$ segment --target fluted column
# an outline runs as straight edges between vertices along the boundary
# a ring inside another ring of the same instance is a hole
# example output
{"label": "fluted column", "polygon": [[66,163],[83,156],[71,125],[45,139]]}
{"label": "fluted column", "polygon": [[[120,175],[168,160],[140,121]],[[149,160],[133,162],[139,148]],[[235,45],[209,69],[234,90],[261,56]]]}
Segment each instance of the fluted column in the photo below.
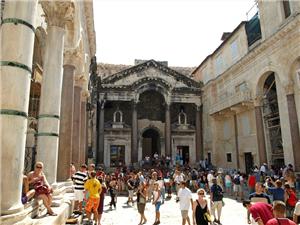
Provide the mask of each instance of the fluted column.
{"label": "fluted column", "polygon": [[59,144],[58,161],[58,168],[57,177],[58,181],[64,181],[68,179],[70,175],[70,168],[72,149],[72,137],[73,109],[74,87],[74,77],[75,67],[72,65],[64,65],[63,77],[62,100],[61,104],[61,109],[60,132]]}
{"label": "fluted column", "polygon": [[285,88],[287,93],[286,97],[287,97],[288,114],[289,116],[290,130],[292,142],[293,153],[294,157],[294,161],[295,171],[299,172],[300,170],[300,163],[299,165],[300,159],[300,153],[299,149],[300,143],[300,139],[299,126],[297,112],[295,102],[294,92],[293,88],[294,84],[291,84]]}
{"label": "fluted column", "polygon": [[198,162],[201,160],[199,159],[204,160],[203,142],[202,131],[202,105],[200,106],[196,106],[196,162]]}
{"label": "fluted column", "polygon": [[75,85],[74,90],[74,94],[73,113],[73,126],[72,131],[73,129],[72,146],[72,161],[77,169],[80,165],[80,146],[81,122],[81,93],[82,89],[81,86]]}
{"label": "fluted column", "polygon": [[261,107],[262,107],[261,98],[257,98],[254,102],[255,109],[256,127],[256,132],[258,148],[259,160],[260,165],[264,164],[262,163],[267,163],[267,155],[265,141],[264,124]]}
{"label": "fluted column", "polygon": [[37,160],[44,162],[44,172],[50,184],[56,183],[58,155],[59,131],[62,87],[63,69],[63,56],[65,32],[64,28],[65,24],[70,18],[73,6],[71,2],[63,1],[65,2],[57,1],[41,1],[41,5],[44,11],[47,24],[47,29],[46,48],[44,58],[44,67],[40,102],[38,135],[37,146]]}
{"label": "fluted column", "polygon": [[0,79],[1,86],[0,91],[0,128],[1,140],[0,144],[1,158],[1,177],[0,181],[1,215],[17,213],[23,209],[23,205],[21,202],[22,178],[24,163],[25,147],[27,124],[27,117],[29,100],[30,84],[32,69],[32,64],[34,40],[34,24],[37,8],[37,0],[29,0],[27,1],[5,1],[5,6],[3,14],[3,20],[0,29],[0,42],[1,46],[0,61],[1,74]]}
{"label": "fluted column", "polygon": [[138,128],[137,113],[137,103],[133,101],[132,106],[132,120],[131,137],[131,150],[132,148],[131,157],[131,163],[135,163],[138,162],[138,145],[137,132]]}
{"label": "fluted column", "polygon": [[86,126],[87,128],[86,119],[86,99],[85,92],[82,94],[84,95],[81,102],[81,111],[80,115],[81,119],[80,136],[80,164],[81,164],[85,163],[86,159],[86,150],[87,152],[86,145]]}
{"label": "fluted column", "polygon": [[170,110],[170,104],[166,104],[165,107],[165,155],[171,157],[171,127]]}

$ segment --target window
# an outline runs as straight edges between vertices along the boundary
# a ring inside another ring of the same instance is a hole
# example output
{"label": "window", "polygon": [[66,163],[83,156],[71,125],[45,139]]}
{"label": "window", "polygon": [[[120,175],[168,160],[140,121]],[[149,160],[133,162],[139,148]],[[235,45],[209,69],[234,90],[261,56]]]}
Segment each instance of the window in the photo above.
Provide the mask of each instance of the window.
{"label": "window", "polygon": [[285,18],[289,17],[291,14],[290,4],[289,0],[284,0],[282,1],[284,13]]}
{"label": "window", "polygon": [[123,145],[111,145],[110,148],[110,166],[114,167],[119,166],[123,166],[125,163],[125,146]]}
{"label": "window", "polygon": [[238,49],[238,47],[237,40],[236,40],[232,42],[231,45],[231,54],[232,60],[234,63],[237,59],[239,54]]}
{"label": "window", "polygon": [[216,76],[220,74],[221,74],[221,73],[223,69],[223,58],[221,54],[216,58],[215,64]]}
{"label": "window", "polygon": [[228,153],[226,154],[227,162],[232,162],[232,154],[231,153]]}

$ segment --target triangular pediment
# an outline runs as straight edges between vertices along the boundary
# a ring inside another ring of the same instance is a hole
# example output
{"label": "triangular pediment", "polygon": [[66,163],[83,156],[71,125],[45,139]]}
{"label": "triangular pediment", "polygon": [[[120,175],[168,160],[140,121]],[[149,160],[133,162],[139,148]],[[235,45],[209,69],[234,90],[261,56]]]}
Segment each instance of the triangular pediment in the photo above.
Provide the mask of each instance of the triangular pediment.
{"label": "triangular pediment", "polygon": [[102,82],[103,87],[116,87],[114,86],[123,87],[134,87],[145,82],[158,82],[163,84],[167,87],[178,88],[187,88],[198,89],[200,88],[200,84],[192,79],[174,70],[169,67],[162,64],[154,60],[149,60],[121,71],[103,79]]}

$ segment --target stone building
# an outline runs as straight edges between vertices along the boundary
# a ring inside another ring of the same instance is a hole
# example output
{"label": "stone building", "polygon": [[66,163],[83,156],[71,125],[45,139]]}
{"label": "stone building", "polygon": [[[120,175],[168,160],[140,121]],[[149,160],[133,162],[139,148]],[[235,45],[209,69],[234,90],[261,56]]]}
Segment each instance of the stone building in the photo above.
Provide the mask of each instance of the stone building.
{"label": "stone building", "polygon": [[[0,189],[1,209],[1,224],[15,224],[37,213],[36,205],[23,206],[21,199],[23,174],[33,169],[32,165],[36,160],[45,162],[43,170],[54,191],[54,204],[62,209],[60,216],[46,221],[41,221],[40,224],[63,224],[70,211],[70,204],[65,203],[62,194],[66,189],[67,183],[62,183],[58,181],[66,181],[69,177],[70,162],[74,162],[76,166],[86,161],[87,119],[86,106],[89,95],[88,88],[91,60],[96,65],[95,56],[96,47],[93,14],[93,2],[72,0],[64,1],[39,1],[35,0],[21,1],[7,1],[1,0],[1,83],[0,94],[1,153],[1,185]],[[28,224],[34,223],[27,219]]]}
{"label": "stone building", "polygon": [[202,99],[203,107],[203,128],[204,154],[217,166],[227,168],[239,168],[243,171],[249,171],[252,166],[264,163],[277,166],[290,163],[295,165],[296,170],[300,172],[300,153],[299,149],[300,143],[299,130],[300,120],[300,1],[270,1],[258,0],[258,13],[251,20],[242,22],[230,33],[224,33],[221,45],[200,64],[193,72],[193,78],[204,83]]}
{"label": "stone building", "polygon": [[125,164],[128,165],[138,163],[147,156],[152,157],[156,152],[160,155],[169,156],[175,160],[176,155],[180,155],[184,163],[194,163],[201,158],[201,145],[202,141],[201,126],[201,84],[186,76],[192,71],[191,68],[170,68],[166,62],[136,60],[133,66],[98,64],[98,73],[101,83],[97,88],[97,96],[98,106],[93,118],[94,141],[93,146],[96,150],[96,164],[103,164],[108,167],[112,167]]}

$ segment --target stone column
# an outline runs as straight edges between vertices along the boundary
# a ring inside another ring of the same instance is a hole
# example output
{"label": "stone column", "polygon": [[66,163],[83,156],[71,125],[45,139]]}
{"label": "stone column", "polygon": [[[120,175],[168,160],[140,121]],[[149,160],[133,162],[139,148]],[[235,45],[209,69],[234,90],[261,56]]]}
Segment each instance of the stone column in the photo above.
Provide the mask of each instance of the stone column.
{"label": "stone column", "polygon": [[61,104],[60,136],[59,141],[58,164],[58,170],[57,177],[58,181],[64,181],[70,178],[70,167],[72,151],[72,133],[73,113],[73,109],[74,87],[74,77],[75,67],[72,65],[64,65],[63,77],[62,100]]}
{"label": "stone column", "polygon": [[82,96],[83,98],[81,102],[81,120],[80,137],[80,164],[82,164],[86,162],[86,150],[87,152],[86,143],[86,126],[87,128],[86,119],[86,98],[85,93],[82,94],[85,96]]}
{"label": "stone column", "polygon": [[22,178],[24,163],[25,147],[27,124],[27,117],[29,100],[30,84],[32,69],[32,64],[34,40],[34,24],[37,8],[37,0],[31,0],[29,1],[5,1],[5,5],[3,19],[0,29],[0,42],[1,46],[0,63],[1,68],[0,77],[1,88],[0,89],[0,127],[1,141],[0,145],[1,157],[1,177],[0,182],[1,210],[0,215],[11,214],[21,211],[23,208],[21,201]]}
{"label": "stone column", "polygon": [[132,106],[132,120],[131,137],[131,146],[132,150],[131,155],[131,163],[135,163],[138,162],[138,139],[137,135],[138,129],[137,110],[137,103],[133,101]]}
{"label": "stone column", "polygon": [[71,2],[49,1],[40,1],[44,11],[47,24],[47,31],[46,48],[44,58],[44,68],[40,101],[39,120],[37,147],[37,161],[41,161],[44,162],[44,172],[50,184],[56,183],[57,171],[58,154],[59,132],[61,101],[63,70],[63,60],[64,40],[65,32],[64,28],[65,24],[70,18],[70,9],[72,13],[72,6]]}
{"label": "stone column", "polygon": [[98,102],[97,109],[98,115],[97,113],[98,127],[98,144],[96,158],[96,164],[103,164],[104,162],[104,121],[104,116],[105,110],[104,112],[105,101],[102,100],[101,102]]}
{"label": "stone column", "polygon": [[235,114],[233,115],[234,123],[235,139],[236,156],[236,162],[237,168],[240,168],[239,153],[239,148],[238,133],[238,128],[237,119],[237,115]]}
{"label": "stone column", "polygon": [[196,160],[197,164],[200,160],[204,160],[203,142],[202,129],[202,105],[200,106],[196,106]]}
{"label": "stone column", "polygon": [[165,105],[165,155],[171,157],[171,127],[170,110],[170,103]]}
{"label": "stone column", "polygon": [[293,91],[293,85],[289,85],[288,88],[286,98],[287,96],[287,100],[288,112],[289,116],[290,130],[292,142],[293,153],[294,157],[294,161],[295,171],[299,172],[300,170],[300,163],[299,165],[300,159],[300,150],[299,152],[300,141],[299,126],[297,112],[295,103],[295,99]]}
{"label": "stone column", "polygon": [[264,123],[262,115],[262,111],[261,109],[262,105],[261,100],[260,98],[256,99],[255,99],[254,103],[255,109],[256,127],[256,132],[258,148],[259,160],[260,165],[264,164],[262,163],[267,163],[267,155],[265,142]]}
{"label": "stone column", "polygon": [[72,161],[77,169],[80,165],[80,137],[81,131],[80,133],[81,127],[81,93],[82,89],[77,83],[74,88],[74,94],[73,113],[73,126],[72,131],[73,129],[72,146]]}

